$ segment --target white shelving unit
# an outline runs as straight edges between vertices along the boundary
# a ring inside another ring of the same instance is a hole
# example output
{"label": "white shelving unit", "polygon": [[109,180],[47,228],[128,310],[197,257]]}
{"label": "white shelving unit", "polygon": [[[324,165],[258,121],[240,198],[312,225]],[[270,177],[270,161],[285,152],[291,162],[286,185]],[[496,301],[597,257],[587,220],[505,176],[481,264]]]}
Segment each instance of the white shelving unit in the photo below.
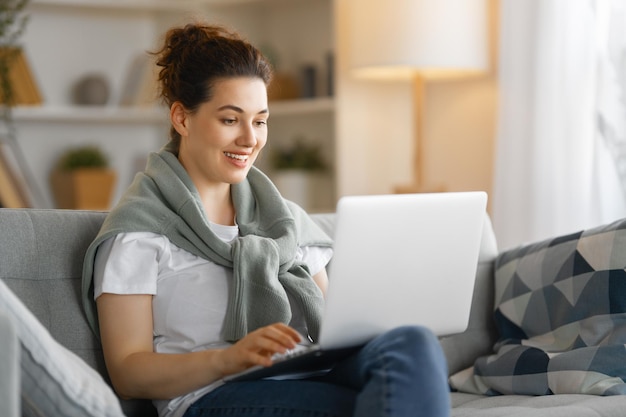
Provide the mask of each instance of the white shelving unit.
{"label": "white shelving unit", "polygon": [[263,0],[134,0],[130,1],[122,0],[31,0],[31,4],[38,6],[65,7],[80,8],[127,10],[168,11],[178,12],[182,9],[190,8],[195,9],[207,6],[225,6],[239,4],[245,4],[258,3]]}
{"label": "white shelving unit", "polygon": [[[13,109],[13,116],[16,121],[23,122],[92,123],[126,123],[149,124],[167,124],[167,109],[156,107],[129,107],[123,108],[108,106],[79,106],[65,105],[63,106],[20,106]],[[291,100],[285,100],[270,102],[272,117],[295,116],[303,116],[315,114],[331,114],[334,110],[334,100],[330,98],[312,98],[314,99]]]}
{"label": "white shelving unit", "polygon": [[[46,200],[38,204],[44,207],[53,207],[53,199],[49,192],[48,177],[59,154],[68,147],[89,143],[99,144],[110,157],[112,166],[119,174],[115,202],[141,166],[141,160],[151,151],[158,149],[166,141],[169,128],[166,110],[161,108],[138,108],[117,106],[126,74],[134,56],[157,47],[161,35],[169,27],[196,17],[233,27],[262,49],[270,46],[280,58],[277,69],[297,75],[303,65],[315,65],[318,69],[319,97],[304,99],[270,102],[270,142],[267,152],[273,147],[284,145],[298,137],[319,141],[329,162],[334,161],[334,99],[323,95],[327,55],[333,48],[332,0],[31,0],[27,12],[30,16],[22,42],[29,63],[44,100],[43,106],[14,108],[18,138],[30,168]],[[105,106],[79,106],[72,104],[71,89],[77,80],[88,74],[99,74],[109,82],[110,100]],[[332,209],[334,205],[334,180],[331,173],[321,190],[315,207],[305,207],[312,211]],[[269,158],[261,158],[258,165],[272,176]]]}
{"label": "white shelving unit", "polygon": [[16,107],[13,111],[14,118],[17,122],[40,123],[86,123],[115,124],[119,123],[150,124],[162,124],[166,123],[166,114],[165,109],[155,108],[150,108],[132,107],[121,109],[121,108],[98,106],[55,106],[25,107]]}

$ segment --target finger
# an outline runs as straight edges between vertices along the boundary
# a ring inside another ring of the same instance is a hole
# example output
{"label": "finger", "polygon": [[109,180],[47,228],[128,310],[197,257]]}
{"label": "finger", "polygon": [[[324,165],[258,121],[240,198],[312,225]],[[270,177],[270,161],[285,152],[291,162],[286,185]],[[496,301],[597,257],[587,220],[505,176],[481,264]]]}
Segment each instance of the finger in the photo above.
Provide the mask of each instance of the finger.
{"label": "finger", "polygon": [[221,368],[221,372],[225,375],[236,373],[257,365],[268,367],[273,363],[270,355],[263,351],[258,351],[242,349],[232,345],[231,347],[221,351],[222,358],[219,362]]}
{"label": "finger", "polygon": [[301,341],[301,336],[296,330],[282,323],[278,323],[255,330],[229,348],[226,353],[232,360],[229,372],[236,372],[254,365],[269,366],[272,364],[273,355],[277,353],[285,353],[288,349],[292,349],[296,347],[297,343]]}
{"label": "finger", "polygon": [[297,346],[296,342],[293,338],[277,329],[275,328],[270,327],[261,329],[250,334],[245,345],[249,349],[258,352],[264,352],[271,356],[275,353],[282,353]]}
{"label": "finger", "polygon": [[302,342],[302,336],[293,328],[281,323],[276,323],[263,329],[268,332],[265,335],[278,343],[282,344],[285,348],[289,349],[293,349],[298,344]]}
{"label": "finger", "polygon": [[278,328],[286,334],[294,341],[299,344],[302,340],[302,335],[292,327],[287,325],[283,323],[275,323],[276,327]]}

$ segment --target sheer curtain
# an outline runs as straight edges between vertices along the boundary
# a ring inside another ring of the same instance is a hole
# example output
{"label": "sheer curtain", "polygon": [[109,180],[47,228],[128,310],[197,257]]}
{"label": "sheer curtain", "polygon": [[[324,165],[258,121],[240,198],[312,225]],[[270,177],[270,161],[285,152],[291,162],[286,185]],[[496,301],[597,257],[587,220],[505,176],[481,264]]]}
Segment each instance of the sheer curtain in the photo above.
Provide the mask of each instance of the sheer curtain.
{"label": "sheer curtain", "polygon": [[500,101],[494,185],[492,200],[493,223],[501,249],[598,225],[626,216],[626,25],[623,0],[501,0],[501,34],[499,71]]}

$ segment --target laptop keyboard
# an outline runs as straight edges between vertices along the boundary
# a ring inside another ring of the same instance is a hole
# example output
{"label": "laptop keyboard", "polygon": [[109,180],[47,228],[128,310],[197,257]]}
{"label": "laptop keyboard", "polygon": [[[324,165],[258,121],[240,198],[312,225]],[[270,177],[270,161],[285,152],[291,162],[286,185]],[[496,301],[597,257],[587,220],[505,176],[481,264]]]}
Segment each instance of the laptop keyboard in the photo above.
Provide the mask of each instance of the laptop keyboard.
{"label": "laptop keyboard", "polygon": [[311,351],[311,345],[306,346],[298,345],[295,349],[290,349],[283,353],[277,353],[272,356],[273,363],[281,362],[290,359],[303,355]]}

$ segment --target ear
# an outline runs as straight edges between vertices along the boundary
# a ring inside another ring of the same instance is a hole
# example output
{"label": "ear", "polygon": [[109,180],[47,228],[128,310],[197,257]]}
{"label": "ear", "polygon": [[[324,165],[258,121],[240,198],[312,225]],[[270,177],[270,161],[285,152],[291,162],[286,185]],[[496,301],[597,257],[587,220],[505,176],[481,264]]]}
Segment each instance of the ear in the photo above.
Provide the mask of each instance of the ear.
{"label": "ear", "polygon": [[177,132],[183,137],[188,136],[187,124],[188,122],[187,113],[183,105],[178,100],[171,105],[170,110],[170,120],[172,125]]}

